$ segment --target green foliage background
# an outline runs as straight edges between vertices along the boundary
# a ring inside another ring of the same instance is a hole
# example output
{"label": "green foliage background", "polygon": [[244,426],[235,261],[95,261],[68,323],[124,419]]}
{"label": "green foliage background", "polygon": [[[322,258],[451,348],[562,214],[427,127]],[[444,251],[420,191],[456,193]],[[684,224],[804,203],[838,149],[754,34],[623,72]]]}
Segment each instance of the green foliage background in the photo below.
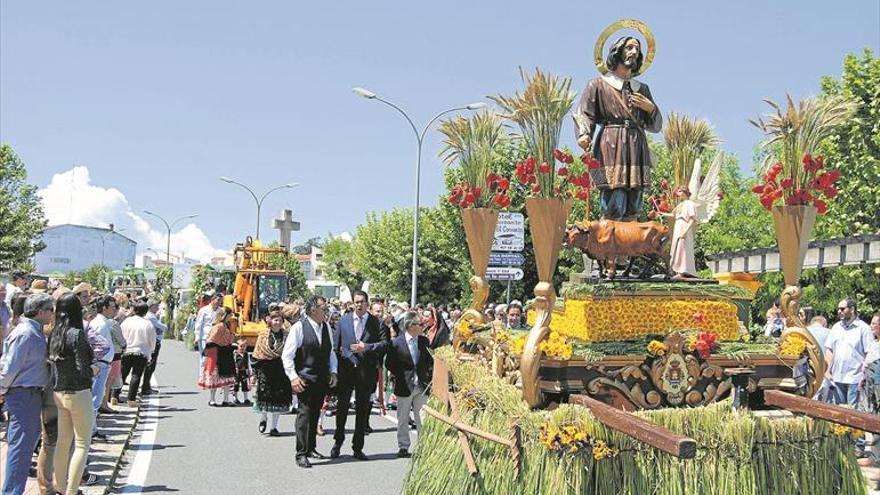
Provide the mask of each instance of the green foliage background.
{"label": "green foliage background", "polygon": [[46,247],[41,240],[41,235],[47,224],[43,211],[42,203],[37,195],[37,186],[27,183],[27,173],[24,163],[9,145],[4,144],[0,146],[0,272],[7,271],[18,268],[28,270],[34,269],[31,260],[34,254]]}

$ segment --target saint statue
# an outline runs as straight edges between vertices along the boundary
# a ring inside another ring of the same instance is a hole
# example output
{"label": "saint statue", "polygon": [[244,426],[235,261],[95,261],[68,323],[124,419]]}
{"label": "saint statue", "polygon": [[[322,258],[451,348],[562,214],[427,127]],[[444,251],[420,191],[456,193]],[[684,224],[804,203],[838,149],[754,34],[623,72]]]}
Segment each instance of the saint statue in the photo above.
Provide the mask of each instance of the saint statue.
{"label": "saint statue", "polygon": [[643,73],[653,58],[653,38],[645,25],[637,21],[622,20],[606,29],[596,46],[598,54],[608,34],[622,27],[633,27],[640,30],[648,39],[649,53],[646,61],[639,39],[625,35],[614,42],[604,60],[598,59],[597,66],[603,75],[590,81],[582,94],[574,116],[578,145],[601,162],[601,167],[591,170],[591,180],[600,193],[600,203],[603,219],[633,221],[637,219],[642,209],[642,190],[651,185],[651,171],[652,163],[645,131],[656,133],[662,129],[662,117],[647,85],[635,79],[636,75]]}

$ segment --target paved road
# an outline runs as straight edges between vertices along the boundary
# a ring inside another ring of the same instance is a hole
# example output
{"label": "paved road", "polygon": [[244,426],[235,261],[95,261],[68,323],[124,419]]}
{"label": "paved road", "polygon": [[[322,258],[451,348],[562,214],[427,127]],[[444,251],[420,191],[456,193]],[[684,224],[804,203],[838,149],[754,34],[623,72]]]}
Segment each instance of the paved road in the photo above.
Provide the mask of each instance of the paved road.
{"label": "paved road", "polygon": [[[207,406],[207,394],[196,387],[197,354],[185,350],[180,342],[164,341],[156,376],[159,392],[142,411],[142,425],[132,441],[130,461],[118,480],[116,493],[173,493],[196,494],[257,493],[296,493],[345,495],[350,493],[386,495],[400,493],[409,460],[396,458],[396,424],[375,414],[370,419],[375,432],[366,438],[365,453],[372,459],[366,462],[354,460],[351,456],[349,433],[340,458],[330,461],[313,461],[313,469],[298,468],[294,461],[294,415],[282,415],[279,427],[283,437],[263,437],[257,430],[258,416],[247,407],[213,408]],[[333,418],[325,418],[326,435],[318,438],[318,451],[328,455],[332,444]],[[353,429],[353,415],[347,424]]]}

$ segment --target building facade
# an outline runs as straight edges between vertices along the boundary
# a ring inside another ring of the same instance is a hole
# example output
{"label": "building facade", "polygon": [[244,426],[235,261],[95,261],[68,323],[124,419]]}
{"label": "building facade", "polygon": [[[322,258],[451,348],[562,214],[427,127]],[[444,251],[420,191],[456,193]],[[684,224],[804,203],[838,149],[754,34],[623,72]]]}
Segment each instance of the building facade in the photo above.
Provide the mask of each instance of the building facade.
{"label": "building facade", "polygon": [[49,227],[44,231],[42,239],[46,246],[45,249],[35,255],[34,262],[37,273],[46,274],[59,272],[64,273],[84,270],[96,264],[102,263],[112,269],[116,270],[134,265],[137,242],[113,230],[113,225],[109,228],[95,227],[71,224],[64,224]]}
{"label": "building facade", "polygon": [[351,296],[347,287],[341,284],[326,279],[324,272],[322,258],[323,254],[321,249],[312,245],[310,254],[306,255],[297,255],[296,257],[305,276],[308,289],[314,293],[327,298],[339,298],[344,301],[351,300]]}

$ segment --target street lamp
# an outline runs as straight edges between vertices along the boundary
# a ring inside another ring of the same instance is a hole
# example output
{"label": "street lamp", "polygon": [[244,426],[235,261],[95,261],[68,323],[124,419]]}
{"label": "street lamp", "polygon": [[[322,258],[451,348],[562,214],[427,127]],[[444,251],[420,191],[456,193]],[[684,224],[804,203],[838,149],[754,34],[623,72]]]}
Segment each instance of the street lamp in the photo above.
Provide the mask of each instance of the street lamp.
{"label": "street lamp", "polygon": [[166,259],[166,264],[170,265],[170,249],[171,231],[174,225],[183,220],[195,218],[199,215],[193,214],[188,215],[178,218],[169,224],[164,218],[159,215],[148,210],[143,210],[144,213],[150,215],[159,219],[165,224],[167,231]]}
{"label": "street lamp", "polygon": [[118,230],[114,230],[111,224],[111,228],[109,231],[102,235],[101,240],[102,247],[101,252],[101,265],[103,268],[104,264],[105,244],[106,239],[110,234],[122,232],[126,230],[124,227]]}
{"label": "street lamp", "polygon": [[259,239],[260,225],[261,209],[262,203],[270,193],[282,189],[289,189],[300,185],[296,182],[281,185],[270,189],[263,194],[259,199],[253,190],[249,187],[239,182],[227,177],[220,177],[219,179],[224,182],[242,187],[250,193],[255,201],[257,206],[257,212],[256,239]]}
{"label": "street lamp", "polygon": [[410,306],[415,309],[417,289],[418,247],[420,192],[420,172],[423,141],[427,131],[436,120],[447,113],[464,110],[474,110],[485,108],[487,104],[480,102],[472,103],[462,107],[455,107],[437,113],[425,126],[420,133],[412,120],[405,111],[395,104],[378,96],[373,92],[360,87],[354,87],[353,92],[357,95],[372,100],[377,100],[391,107],[401,114],[411,126],[417,140],[418,148],[416,175],[415,201],[412,251],[412,260],[411,295]]}

